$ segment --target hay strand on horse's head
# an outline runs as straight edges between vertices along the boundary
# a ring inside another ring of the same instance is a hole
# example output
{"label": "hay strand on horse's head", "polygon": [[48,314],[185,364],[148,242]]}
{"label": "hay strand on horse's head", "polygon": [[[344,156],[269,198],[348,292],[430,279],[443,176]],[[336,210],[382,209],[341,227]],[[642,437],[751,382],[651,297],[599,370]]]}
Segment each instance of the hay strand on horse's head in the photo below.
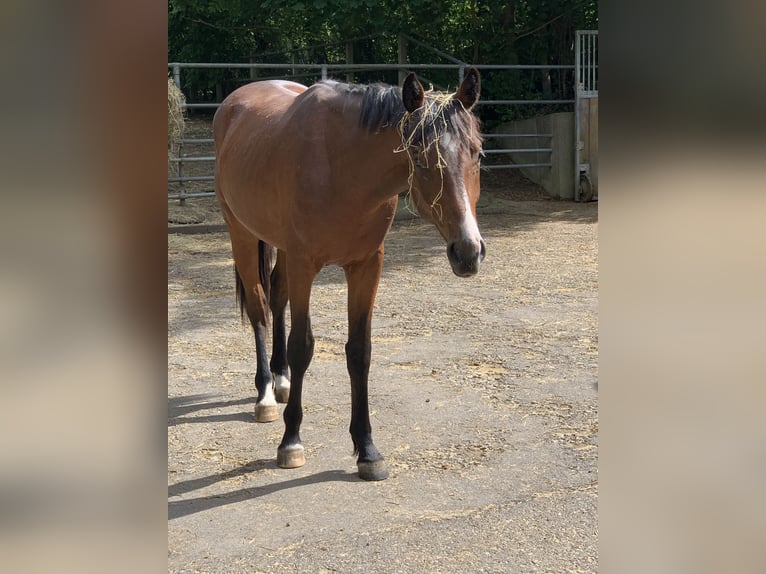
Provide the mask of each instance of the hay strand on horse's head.
{"label": "hay strand on horse's head", "polygon": [[[440,221],[442,218],[442,210],[439,201],[443,194],[444,177],[443,170],[447,166],[438,144],[441,137],[448,129],[448,124],[445,114],[447,107],[453,102],[454,93],[435,92],[432,87],[424,93],[426,97],[424,105],[413,113],[405,111],[397,127],[401,138],[401,146],[393,151],[406,153],[409,160],[408,191],[407,198],[411,198],[415,164],[412,154],[419,134],[419,141],[424,154],[435,144],[437,159],[436,166],[439,171],[441,182],[440,188],[430,206]],[[416,113],[420,114],[414,126],[409,125]],[[441,126],[436,126],[438,121]],[[418,153],[417,148],[414,153]]]}

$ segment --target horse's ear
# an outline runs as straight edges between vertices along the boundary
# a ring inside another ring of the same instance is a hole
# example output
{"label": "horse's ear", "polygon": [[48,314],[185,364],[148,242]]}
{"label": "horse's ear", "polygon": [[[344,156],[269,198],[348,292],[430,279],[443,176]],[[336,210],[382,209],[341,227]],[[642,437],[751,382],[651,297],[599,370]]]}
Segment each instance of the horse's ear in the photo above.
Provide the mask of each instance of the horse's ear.
{"label": "horse's ear", "polygon": [[460,101],[467,110],[472,108],[480,98],[480,76],[478,70],[472,67],[468,69],[463,81],[454,96],[454,98]]}
{"label": "horse's ear", "polygon": [[422,85],[417,79],[415,73],[409,73],[404,80],[402,87],[402,96],[404,104],[406,110],[411,113],[422,106],[424,102],[424,90]]}

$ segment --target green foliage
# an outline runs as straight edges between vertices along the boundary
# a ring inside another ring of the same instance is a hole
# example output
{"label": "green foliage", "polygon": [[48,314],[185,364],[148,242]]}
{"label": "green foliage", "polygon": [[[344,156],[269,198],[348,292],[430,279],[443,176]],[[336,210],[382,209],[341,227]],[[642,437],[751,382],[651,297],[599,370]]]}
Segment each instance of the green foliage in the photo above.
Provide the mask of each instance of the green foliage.
{"label": "green foliage", "polygon": [[[356,63],[384,63],[397,61],[397,34],[403,33],[468,63],[493,64],[572,64],[575,29],[598,29],[598,0],[458,0],[450,2],[434,0],[212,0],[168,0],[169,60],[184,62],[247,62],[294,63],[298,73],[300,63],[342,63],[346,61],[346,43],[352,43]],[[571,72],[561,73],[554,70],[547,77],[539,71],[483,72],[482,96],[486,99],[542,99],[571,98]],[[247,70],[184,70],[183,86],[190,101],[214,101],[252,78]],[[540,105],[526,110],[504,108],[482,111],[484,122],[512,119],[509,115],[546,112]],[[409,43],[410,62],[435,63],[445,61],[433,52],[414,43]],[[427,80],[444,89],[456,87],[455,71],[428,71]],[[355,81],[397,81],[397,72],[355,73]],[[305,71],[299,81],[310,84],[316,76]],[[259,70],[258,77],[281,75],[285,72]]]}

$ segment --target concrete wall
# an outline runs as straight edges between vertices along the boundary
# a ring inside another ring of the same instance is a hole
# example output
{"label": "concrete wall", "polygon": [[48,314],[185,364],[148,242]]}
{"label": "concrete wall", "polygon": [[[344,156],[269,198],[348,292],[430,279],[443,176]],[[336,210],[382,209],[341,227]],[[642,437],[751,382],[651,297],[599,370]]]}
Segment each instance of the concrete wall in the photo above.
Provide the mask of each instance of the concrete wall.
{"label": "concrete wall", "polygon": [[549,158],[552,168],[520,168],[523,174],[531,180],[540,185],[553,197],[574,200],[574,112],[562,112],[519,121],[505,123],[496,128],[495,133],[540,134],[552,134],[551,138],[540,137],[530,138],[498,138],[499,145],[508,149],[531,148],[543,148],[552,147],[552,152],[514,153],[508,155],[513,163],[548,163]]}
{"label": "concrete wall", "polygon": [[580,139],[582,143],[582,147],[580,153],[580,164],[588,164],[593,191],[594,195],[597,195],[598,187],[598,97],[592,97],[579,100]]}

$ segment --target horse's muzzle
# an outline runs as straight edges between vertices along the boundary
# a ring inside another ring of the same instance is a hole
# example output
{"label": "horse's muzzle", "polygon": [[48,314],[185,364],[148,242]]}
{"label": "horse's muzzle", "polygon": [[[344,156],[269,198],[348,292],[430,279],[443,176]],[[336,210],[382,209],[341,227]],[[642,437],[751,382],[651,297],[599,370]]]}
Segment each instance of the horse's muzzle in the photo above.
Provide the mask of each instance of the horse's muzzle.
{"label": "horse's muzzle", "polygon": [[478,242],[461,240],[450,242],[447,247],[447,255],[453,271],[458,277],[467,277],[472,276],[478,273],[481,261],[485,258],[486,250],[484,240],[479,240]]}

